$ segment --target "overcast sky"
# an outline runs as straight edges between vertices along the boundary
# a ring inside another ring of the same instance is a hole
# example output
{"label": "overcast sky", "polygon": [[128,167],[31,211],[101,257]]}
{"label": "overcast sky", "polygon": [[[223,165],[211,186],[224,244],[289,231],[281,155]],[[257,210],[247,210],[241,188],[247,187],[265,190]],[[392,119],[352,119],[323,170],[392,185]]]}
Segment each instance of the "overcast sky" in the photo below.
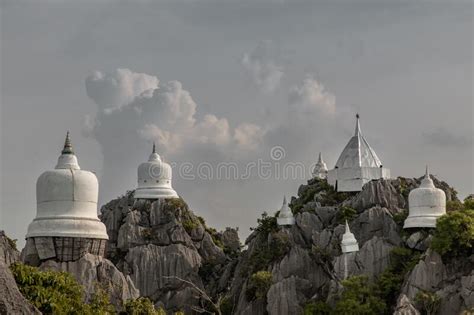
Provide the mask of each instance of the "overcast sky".
{"label": "overcast sky", "polygon": [[[241,236],[246,236],[262,211],[273,212],[279,208],[284,194],[291,197],[310,176],[310,165],[315,162],[320,150],[330,169],[353,132],[355,112],[361,115],[362,132],[393,176],[419,177],[428,163],[432,173],[454,186],[462,197],[474,192],[473,137],[473,7],[472,1],[306,1],[195,1],[31,1],[1,1],[1,206],[0,227],[12,237],[22,240],[36,211],[35,181],[43,171],[54,168],[66,131],[70,130],[74,147],[82,168],[96,172],[100,181],[100,204],[104,203],[135,187],[137,165],[148,158],[153,140],[157,142],[158,151],[166,161],[175,163],[173,186],[195,212],[214,227],[239,226]],[[285,179],[274,170],[291,162],[305,165],[306,174]],[[237,164],[240,179],[217,178],[216,173],[222,162]],[[271,163],[272,170],[269,176],[252,170],[250,176],[243,175],[246,166],[259,161]],[[182,176],[177,168],[190,164],[193,169]],[[200,165],[207,165],[213,174],[209,175]]]}

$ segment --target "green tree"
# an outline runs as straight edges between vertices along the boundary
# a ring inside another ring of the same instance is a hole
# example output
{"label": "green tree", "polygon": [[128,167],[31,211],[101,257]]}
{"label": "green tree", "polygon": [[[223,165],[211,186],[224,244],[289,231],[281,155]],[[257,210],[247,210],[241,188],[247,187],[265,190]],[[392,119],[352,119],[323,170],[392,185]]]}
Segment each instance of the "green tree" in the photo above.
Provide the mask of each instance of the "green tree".
{"label": "green tree", "polygon": [[166,312],[160,308],[156,309],[152,302],[148,298],[144,297],[142,297],[135,299],[130,299],[125,302],[123,306],[123,310],[120,314],[127,315],[166,315]]}
{"label": "green tree", "polygon": [[428,315],[432,315],[436,314],[440,306],[441,302],[441,298],[435,293],[430,292],[428,291],[424,291],[422,290],[417,293],[414,300],[420,307],[422,311],[422,313]]}
{"label": "green tree", "polygon": [[272,283],[272,274],[267,271],[259,271],[251,275],[246,293],[248,300],[250,300],[266,298],[266,295]]}
{"label": "green tree", "polygon": [[386,309],[386,303],[378,296],[376,288],[368,279],[366,276],[353,276],[343,281],[342,280],[343,290],[340,298],[337,302],[335,308],[335,314],[354,315],[362,315],[383,314]]}
{"label": "green tree", "polygon": [[434,233],[431,248],[446,258],[465,255],[469,255],[472,253],[474,241],[474,210],[467,209],[463,210],[450,212],[440,217],[437,221],[436,229]]}

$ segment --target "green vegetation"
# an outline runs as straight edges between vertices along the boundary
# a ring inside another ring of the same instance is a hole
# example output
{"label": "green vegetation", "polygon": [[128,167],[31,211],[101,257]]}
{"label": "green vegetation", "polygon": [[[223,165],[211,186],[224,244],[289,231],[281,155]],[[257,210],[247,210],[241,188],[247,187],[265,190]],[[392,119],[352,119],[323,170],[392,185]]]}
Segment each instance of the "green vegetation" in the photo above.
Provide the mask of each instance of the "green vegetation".
{"label": "green vegetation", "polygon": [[66,272],[45,271],[41,271],[37,268],[24,265],[20,263],[15,263],[10,266],[10,268],[20,291],[30,303],[36,307],[44,314],[112,314],[114,312],[103,290],[99,290],[98,294],[93,297],[91,305],[85,304],[83,287],[76,281],[72,275]]}
{"label": "green vegetation", "polygon": [[464,209],[468,210],[471,209],[469,210],[474,210],[474,197],[468,197],[464,199]]}
{"label": "green vegetation", "polygon": [[186,218],[182,223],[183,226],[186,232],[189,234],[195,229],[198,228],[199,224],[199,222],[196,222],[190,218]]}
{"label": "green vegetation", "polygon": [[398,226],[403,227],[404,223],[404,222],[408,216],[409,212],[407,209],[404,209],[400,212],[396,213],[392,216],[393,218],[393,219]]}
{"label": "green vegetation", "polygon": [[10,247],[15,250],[19,250],[17,248],[17,239],[12,239],[5,235],[5,236]]}
{"label": "green vegetation", "polygon": [[166,315],[166,313],[162,308],[156,309],[153,304],[148,298],[144,297],[140,297],[140,298],[128,300],[124,303],[124,311],[119,314],[128,315]]}
{"label": "green vegetation", "polygon": [[251,275],[245,294],[246,293],[247,300],[262,299],[266,298],[266,295],[272,283],[272,276],[271,272],[265,271],[259,271]]}
{"label": "green vegetation", "polygon": [[405,275],[413,269],[420,259],[420,253],[411,249],[400,247],[394,247],[390,254],[390,265],[385,271],[378,276],[376,284],[381,298],[385,301],[387,305],[392,305],[395,301],[401,288]]}
{"label": "green vegetation", "polygon": [[465,255],[469,256],[472,252],[474,241],[474,210],[466,209],[464,210],[450,212],[438,218],[431,245],[432,249],[436,251],[446,259]]}
{"label": "green vegetation", "polygon": [[306,304],[303,311],[303,315],[329,315],[333,313],[333,310],[327,303],[320,301],[317,302],[313,302]]}
{"label": "green vegetation", "polygon": [[166,200],[168,205],[173,208],[176,209],[180,208],[178,209],[187,210],[188,208],[188,206],[184,200],[180,197],[178,198],[171,198]]}
{"label": "green vegetation", "polygon": [[422,290],[417,293],[415,297],[415,302],[421,310],[423,315],[424,314],[429,315],[433,315],[437,313],[441,303],[441,298],[435,293],[433,293],[428,291],[424,291]]}
{"label": "green vegetation", "polygon": [[342,224],[345,223],[346,219],[349,223],[357,214],[357,211],[354,209],[348,206],[342,206],[337,213],[337,219],[338,223]]}
{"label": "green vegetation", "polygon": [[458,200],[451,200],[446,202],[446,210],[447,212],[456,211],[462,210],[464,207],[463,203],[462,203]]}
{"label": "green vegetation", "polygon": [[386,303],[378,296],[377,288],[374,284],[370,283],[366,276],[354,276],[342,281],[343,291],[340,298],[337,302],[334,309],[334,314],[355,315],[383,314],[386,310]]}
{"label": "green vegetation", "polygon": [[226,297],[223,298],[221,302],[220,307],[222,315],[232,315],[234,306],[230,298],[226,296]]}
{"label": "green vegetation", "polygon": [[259,217],[257,220],[257,227],[255,228],[249,228],[253,231],[256,231],[265,238],[269,234],[278,230],[277,220],[275,216],[269,216],[267,212],[263,212],[260,219]]}

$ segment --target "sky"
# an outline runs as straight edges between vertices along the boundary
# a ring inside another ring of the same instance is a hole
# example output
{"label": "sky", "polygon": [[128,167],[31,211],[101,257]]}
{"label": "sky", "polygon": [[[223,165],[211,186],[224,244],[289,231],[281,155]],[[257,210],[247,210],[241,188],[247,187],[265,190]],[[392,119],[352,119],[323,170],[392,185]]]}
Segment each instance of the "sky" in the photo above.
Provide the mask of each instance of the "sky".
{"label": "sky", "polygon": [[173,186],[195,212],[216,228],[239,227],[240,237],[245,237],[263,211],[272,213],[280,208],[284,196],[295,196],[299,186],[307,182],[319,151],[330,169],[354,131],[356,113],[360,114],[362,132],[392,176],[420,177],[427,163],[434,175],[454,186],[462,198],[474,192],[473,101],[473,2],[465,1],[179,1],[4,1],[0,4],[1,181],[0,228],[22,245],[27,227],[36,214],[35,183],[41,172],[54,168],[67,130],[71,132],[72,140],[81,168],[96,172],[100,185],[99,206],[136,187],[136,167],[148,158],[154,140],[162,158],[173,166]]}

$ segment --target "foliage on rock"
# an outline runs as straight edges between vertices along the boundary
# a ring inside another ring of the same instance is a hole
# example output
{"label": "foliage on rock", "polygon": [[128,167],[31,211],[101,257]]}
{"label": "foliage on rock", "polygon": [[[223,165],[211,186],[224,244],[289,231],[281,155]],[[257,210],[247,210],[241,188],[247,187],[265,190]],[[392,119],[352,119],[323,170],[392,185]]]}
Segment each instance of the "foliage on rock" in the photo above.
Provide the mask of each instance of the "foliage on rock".
{"label": "foliage on rock", "polygon": [[166,315],[166,312],[161,308],[156,309],[152,302],[148,298],[144,297],[140,297],[140,298],[128,300],[124,303],[124,311],[119,314],[122,315],[144,315],[142,314],[151,315]]}
{"label": "foliage on rock", "polygon": [[272,276],[271,272],[266,271],[262,270],[255,273],[251,275],[248,286],[246,292],[247,299],[250,301],[256,299],[260,299],[265,298],[268,291],[272,283]]}
{"label": "foliage on rock", "polygon": [[435,293],[434,293],[427,291],[421,290],[416,294],[415,299],[415,303],[417,303],[422,312],[422,314],[428,315],[432,315],[437,314],[438,311],[441,303],[441,298]]}

